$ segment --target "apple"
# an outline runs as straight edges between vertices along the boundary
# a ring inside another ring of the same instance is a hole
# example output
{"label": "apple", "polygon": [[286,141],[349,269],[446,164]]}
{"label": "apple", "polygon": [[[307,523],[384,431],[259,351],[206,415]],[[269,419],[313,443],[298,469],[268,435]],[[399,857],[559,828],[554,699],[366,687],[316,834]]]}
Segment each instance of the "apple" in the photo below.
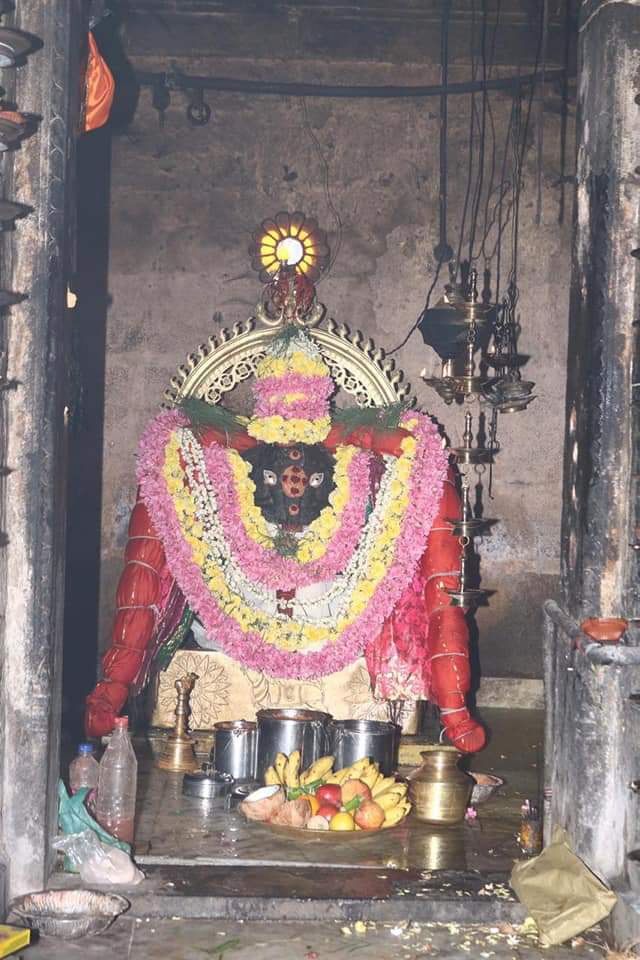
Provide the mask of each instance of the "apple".
{"label": "apple", "polygon": [[381,806],[373,800],[363,800],[354,816],[355,824],[365,830],[372,830],[379,829],[382,825],[385,819],[385,812]]}
{"label": "apple", "polygon": [[330,804],[335,808],[339,807],[341,803],[341,787],[336,784],[323,784],[316,790],[315,795],[320,803],[320,805]]}
{"label": "apple", "polygon": [[329,820],[338,812],[338,808],[331,804],[325,804],[320,806],[315,815],[323,817]]}
{"label": "apple", "polygon": [[348,780],[341,786],[341,802],[344,806],[356,797],[360,797],[363,800],[371,800],[371,790],[363,781],[356,779],[352,780]]}

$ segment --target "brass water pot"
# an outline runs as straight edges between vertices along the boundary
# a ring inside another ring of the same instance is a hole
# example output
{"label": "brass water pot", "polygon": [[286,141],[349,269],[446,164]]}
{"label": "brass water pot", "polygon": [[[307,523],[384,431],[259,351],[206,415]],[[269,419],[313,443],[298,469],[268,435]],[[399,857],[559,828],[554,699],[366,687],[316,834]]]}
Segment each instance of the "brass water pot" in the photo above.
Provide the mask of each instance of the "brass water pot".
{"label": "brass water pot", "polygon": [[463,820],[468,806],[474,781],[470,776],[459,769],[458,764],[461,753],[452,746],[434,745],[421,752],[422,765],[409,775],[409,798],[413,805],[414,816],[419,820],[433,824],[448,825],[457,823]]}

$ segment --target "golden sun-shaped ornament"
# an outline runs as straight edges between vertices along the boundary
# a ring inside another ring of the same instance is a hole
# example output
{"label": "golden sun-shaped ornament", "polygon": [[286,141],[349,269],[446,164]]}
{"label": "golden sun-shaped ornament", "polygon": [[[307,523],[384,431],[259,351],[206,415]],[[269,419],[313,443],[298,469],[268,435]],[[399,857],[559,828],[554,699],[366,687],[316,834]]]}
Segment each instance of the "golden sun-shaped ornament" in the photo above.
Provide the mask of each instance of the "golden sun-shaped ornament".
{"label": "golden sun-shaped ornament", "polygon": [[254,233],[249,251],[252,261],[252,267],[258,271],[261,282],[268,283],[282,267],[286,267],[305,277],[312,282],[317,281],[328,262],[329,251],[325,234],[319,227],[315,219],[306,217],[304,213],[298,211],[293,213],[279,212],[274,219],[266,219]]}

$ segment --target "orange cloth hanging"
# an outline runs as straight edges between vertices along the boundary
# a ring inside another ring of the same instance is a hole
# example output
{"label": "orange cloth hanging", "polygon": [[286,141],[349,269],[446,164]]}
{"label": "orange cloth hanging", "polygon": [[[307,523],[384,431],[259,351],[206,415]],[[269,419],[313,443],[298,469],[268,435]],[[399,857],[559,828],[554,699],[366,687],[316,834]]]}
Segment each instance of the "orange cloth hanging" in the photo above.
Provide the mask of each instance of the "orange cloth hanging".
{"label": "orange cloth hanging", "polygon": [[108,121],[115,94],[115,83],[112,73],[101,55],[92,32],[88,34],[89,52],[85,83],[84,131],[88,132],[100,128]]}

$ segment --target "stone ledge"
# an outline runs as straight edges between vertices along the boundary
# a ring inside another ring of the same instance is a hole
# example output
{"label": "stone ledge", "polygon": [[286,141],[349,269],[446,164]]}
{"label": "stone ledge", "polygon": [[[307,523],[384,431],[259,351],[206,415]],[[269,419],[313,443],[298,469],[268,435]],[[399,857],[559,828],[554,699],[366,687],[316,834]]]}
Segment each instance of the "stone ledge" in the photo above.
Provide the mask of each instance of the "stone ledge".
{"label": "stone ledge", "polygon": [[540,710],[544,709],[544,687],[542,679],[505,678],[483,677],[475,698],[477,707],[512,709],[533,709]]}
{"label": "stone ledge", "polygon": [[[402,921],[408,919],[426,921],[455,921],[468,923],[523,922],[527,912],[508,890],[508,875],[501,873],[482,874],[475,871],[441,871],[423,875],[391,869],[276,869],[269,867],[158,866],[145,864],[146,879],[137,887],[109,887],[110,891],[121,894],[131,901],[131,916],[157,918],[304,921]],[[79,886],[78,877],[63,873],[52,875],[50,886],[67,889]]]}

